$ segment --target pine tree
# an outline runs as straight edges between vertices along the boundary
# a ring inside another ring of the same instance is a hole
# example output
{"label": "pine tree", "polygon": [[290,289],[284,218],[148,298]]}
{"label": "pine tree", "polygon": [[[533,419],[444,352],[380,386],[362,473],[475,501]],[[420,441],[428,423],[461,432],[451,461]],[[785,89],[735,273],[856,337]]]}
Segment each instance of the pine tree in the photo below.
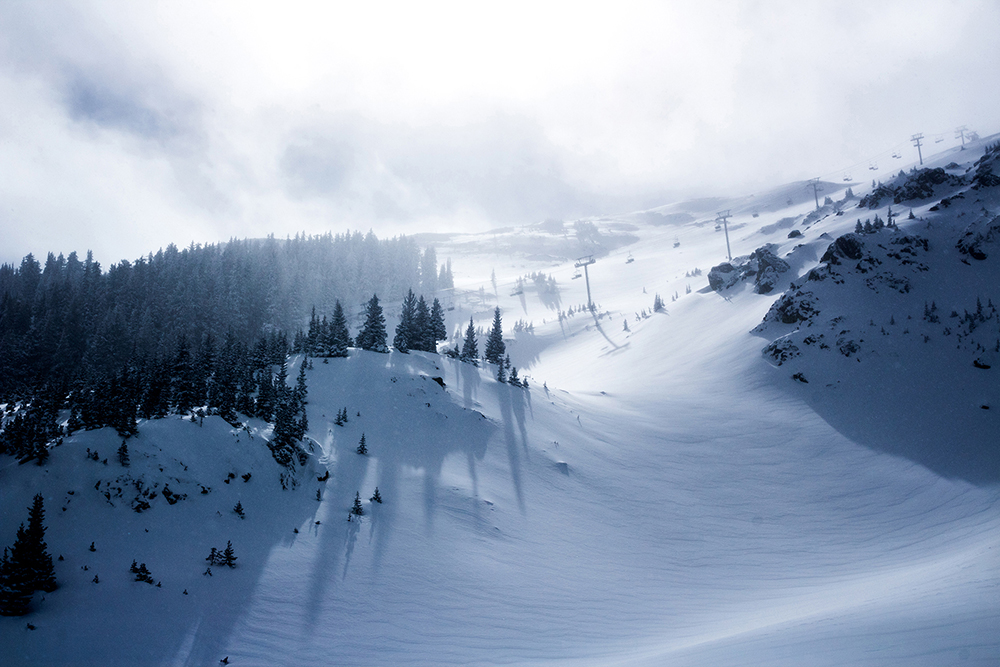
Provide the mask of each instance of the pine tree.
{"label": "pine tree", "polygon": [[356,451],[360,455],[367,455],[367,449],[366,444],[365,437],[364,433],[363,433]]}
{"label": "pine tree", "polygon": [[402,353],[407,353],[411,348],[416,349],[420,349],[418,343],[415,326],[416,300],[411,288],[407,293],[401,307],[400,319],[395,331],[395,335],[393,341],[393,345],[396,350]]}
{"label": "pine tree", "polygon": [[421,295],[417,300],[414,311],[412,331],[413,335],[410,342],[410,347],[417,350],[431,352],[436,351],[436,346],[433,336],[430,314],[424,297]]}
{"label": "pine tree", "polygon": [[245,514],[244,510],[240,501],[238,501],[233,510],[241,519],[245,519]]}
{"label": "pine tree", "polygon": [[358,492],[354,501],[351,513],[359,516],[364,514],[363,506],[362,506],[360,498],[360,493]]}
{"label": "pine tree", "polygon": [[362,329],[358,334],[356,344],[363,349],[387,354],[388,348],[386,342],[387,336],[384,316],[377,295],[373,295],[366,306],[366,319]]}
{"label": "pine tree", "polygon": [[376,502],[380,504],[382,504],[382,500],[378,487],[376,487],[376,488],[373,495],[370,499],[371,502]]}
{"label": "pine tree", "polygon": [[348,356],[348,349],[353,343],[349,334],[345,315],[339,300],[335,302],[334,310],[329,329],[329,355],[332,357],[344,357]]}
{"label": "pine tree", "polygon": [[317,353],[318,339],[320,331],[319,326],[319,319],[316,314],[315,305],[311,310],[310,320],[306,340],[306,354],[313,356],[319,356]]}
{"label": "pine tree", "polygon": [[428,351],[437,352],[437,342],[448,338],[445,320],[444,309],[436,297],[433,301],[430,312],[430,319],[429,328],[431,345]]}
{"label": "pine tree", "polygon": [[219,555],[215,547],[211,547],[210,554],[205,560],[211,565],[216,565],[219,560]]}
{"label": "pine tree", "polygon": [[121,445],[118,450],[117,454],[120,465],[124,467],[129,467],[130,463],[128,448],[126,443],[127,442],[123,440]]}
{"label": "pine tree", "polygon": [[28,575],[24,566],[9,554],[9,550],[4,548],[3,556],[0,560],[0,615],[7,616],[17,616],[26,614],[32,597],[32,589],[28,581]]}
{"label": "pine tree", "polygon": [[196,397],[196,392],[194,374],[194,365],[192,361],[186,336],[182,334],[178,341],[178,347],[174,358],[173,369],[172,393],[175,401],[175,411],[179,414],[185,414],[193,408]]}
{"label": "pine tree", "polygon": [[499,307],[495,307],[493,323],[486,342],[484,357],[488,363],[500,364],[505,353],[505,345],[503,340],[501,315]]}
{"label": "pine tree", "polygon": [[31,583],[33,590],[41,590],[47,592],[54,591],[57,587],[52,559],[47,550],[47,546],[44,540],[44,513],[43,498],[40,494],[36,494],[29,512],[28,527],[26,532],[27,544],[27,561],[30,569]]}
{"label": "pine tree", "polygon": [[473,319],[470,317],[469,325],[466,331],[464,342],[459,358],[461,361],[478,365],[478,346]]}
{"label": "pine tree", "polygon": [[230,541],[227,540],[227,547],[222,553],[221,557],[219,560],[219,564],[227,566],[231,568],[235,568],[235,562],[238,558],[235,554],[234,550]]}
{"label": "pine tree", "polygon": [[145,563],[141,563],[135,571],[134,581],[153,584],[153,578]]}
{"label": "pine tree", "polygon": [[256,375],[257,383],[259,388],[254,405],[254,416],[269,422],[273,421],[276,404],[276,398],[275,383],[269,365],[258,370]]}
{"label": "pine tree", "polygon": [[520,379],[519,379],[516,367],[512,367],[510,373],[508,381],[511,385],[519,387],[522,386]]}

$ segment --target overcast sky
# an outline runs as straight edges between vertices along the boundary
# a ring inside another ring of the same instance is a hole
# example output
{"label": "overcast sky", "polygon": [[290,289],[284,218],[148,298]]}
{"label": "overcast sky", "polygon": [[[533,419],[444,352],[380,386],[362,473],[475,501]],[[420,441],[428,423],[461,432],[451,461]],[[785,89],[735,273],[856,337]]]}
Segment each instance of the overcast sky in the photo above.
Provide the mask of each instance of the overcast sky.
{"label": "overcast sky", "polygon": [[956,126],[965,124],[985,135],[1000,130],[1000,2],[986,1],[790,2],[523,3],[253,2],[241,1],[71,2],[3,0],[0,8],[0,262],[18,262],[24,254],[92,250],[104,266],[166,246],[249,237],[373,228],[378,234],[491,227],[649,208],[687,195],[742,194],[782,182],[840,173],[887,150],[908,146],[911,133],[952,138]]}

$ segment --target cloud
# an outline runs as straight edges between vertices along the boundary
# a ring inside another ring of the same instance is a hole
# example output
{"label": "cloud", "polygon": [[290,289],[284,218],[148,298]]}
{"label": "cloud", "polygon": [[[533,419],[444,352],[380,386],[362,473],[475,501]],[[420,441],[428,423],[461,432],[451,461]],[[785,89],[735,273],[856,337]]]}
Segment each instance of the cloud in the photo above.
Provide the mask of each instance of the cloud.
{"label": "cloud", "polygon": [[94,249],[105,262],[146,253],[168,243],[371,227],[381,234],[463,227],[479,229],[556,217],[565,219],[650,207],[683,195],[741,194],[786,181],[831,174],[895,146],[906,147],[911,133],[939,134],[963,123],[987,133],[995,130],[1000,94],[990,85],[1000,49],[989,31],[1000,19],[1000,5],[988,1],[845,3],[758,2],[626,3],[609,7],[509,2],[501,8],[460,4],[289,4],[181,0],[163,5],[85,0],[56,6],[14,2],[0,4],[0,169],[11,176],[0,182],[1,261],[14,262],[29,251]]}

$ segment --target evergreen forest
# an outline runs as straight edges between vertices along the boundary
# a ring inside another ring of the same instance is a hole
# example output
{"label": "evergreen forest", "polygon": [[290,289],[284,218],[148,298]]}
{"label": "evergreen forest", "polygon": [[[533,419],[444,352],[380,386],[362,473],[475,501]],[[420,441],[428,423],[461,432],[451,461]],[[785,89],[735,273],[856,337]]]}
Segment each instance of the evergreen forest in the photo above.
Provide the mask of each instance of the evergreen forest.
{"label": "evergreen forest", "polygon": [[[285,360],[291,351],[323,356],[345,356],[352,324],[363,335],[372,300],[400,301],[417,286],[427,293],[453,286],[450,265],[438,267],[433,247],[422,251],[409,237],[379,239],[372,233],[349,233],[230,241],[222,244],[194,245],[182,250],[173,245],[132,262],[124,260],[105,270],[89,251],[82,262],[75,251],[66,256],[49,253],[43,264],[29,254],[18,265],[0,265],[0,452],[42,464],[47,456],[47,443],[75,430],[113,426],[124,438],[136,433],[136,421],[199,410],[235,421],[238,413],[276,423],[272,453],[285,466],[303,455],[295,442],[306,429],[304,374],[293,389],[287,386]],[[68,410],[68,422],[59,419],[60,410]]]}

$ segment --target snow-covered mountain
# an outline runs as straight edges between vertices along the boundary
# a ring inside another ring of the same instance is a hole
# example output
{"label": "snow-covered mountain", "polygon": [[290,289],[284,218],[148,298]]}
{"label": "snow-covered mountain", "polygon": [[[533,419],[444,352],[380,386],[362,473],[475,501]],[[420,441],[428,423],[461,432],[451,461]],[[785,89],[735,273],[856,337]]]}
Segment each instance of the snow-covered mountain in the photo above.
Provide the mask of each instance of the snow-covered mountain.
{"label": "snow-covered mountain", "polygon": [[[530,382],[527,389],[496,382],[496,370],[422,352],[380,354],[353,349],[347,359],[312,360],[308,376],[309,462],[293,476],[275,463],[266,446],[270,425],[175,416],[141,423],[124,468],[115,456],[122,439],[111,429],[75,433],[53,448],[44,467],[0,459],[0,538],[9,545],[36,492],[45,496],[47,540],[60,588],[35,598],[30,616],[0,619],[0,662],[6,665],[212,665],[482,665],[994,665],[1000,662],[1000,381],[1000,225],[1000,187],[991,179],[995,137],[930,158],[920,172],[906,170],[884,184],[824,183],[825,204],[816,209],[813,188],[800,182],[748,197],[691,202],[573,224],[554,223],[435,239],[438,257],[452,259],[457,288],[441,293],[454,346],[471,320],[486,329],[500,306],[511,361]],[[210,566],[205,557],[231,543],[237,567]],[[131,562],[145,563],[155,583],[134,582]],[[310,360],[295,356],[288,376]],[[349,515],[357,496],[365,515]],[[363,434],[369,453],[356,453]]]}

